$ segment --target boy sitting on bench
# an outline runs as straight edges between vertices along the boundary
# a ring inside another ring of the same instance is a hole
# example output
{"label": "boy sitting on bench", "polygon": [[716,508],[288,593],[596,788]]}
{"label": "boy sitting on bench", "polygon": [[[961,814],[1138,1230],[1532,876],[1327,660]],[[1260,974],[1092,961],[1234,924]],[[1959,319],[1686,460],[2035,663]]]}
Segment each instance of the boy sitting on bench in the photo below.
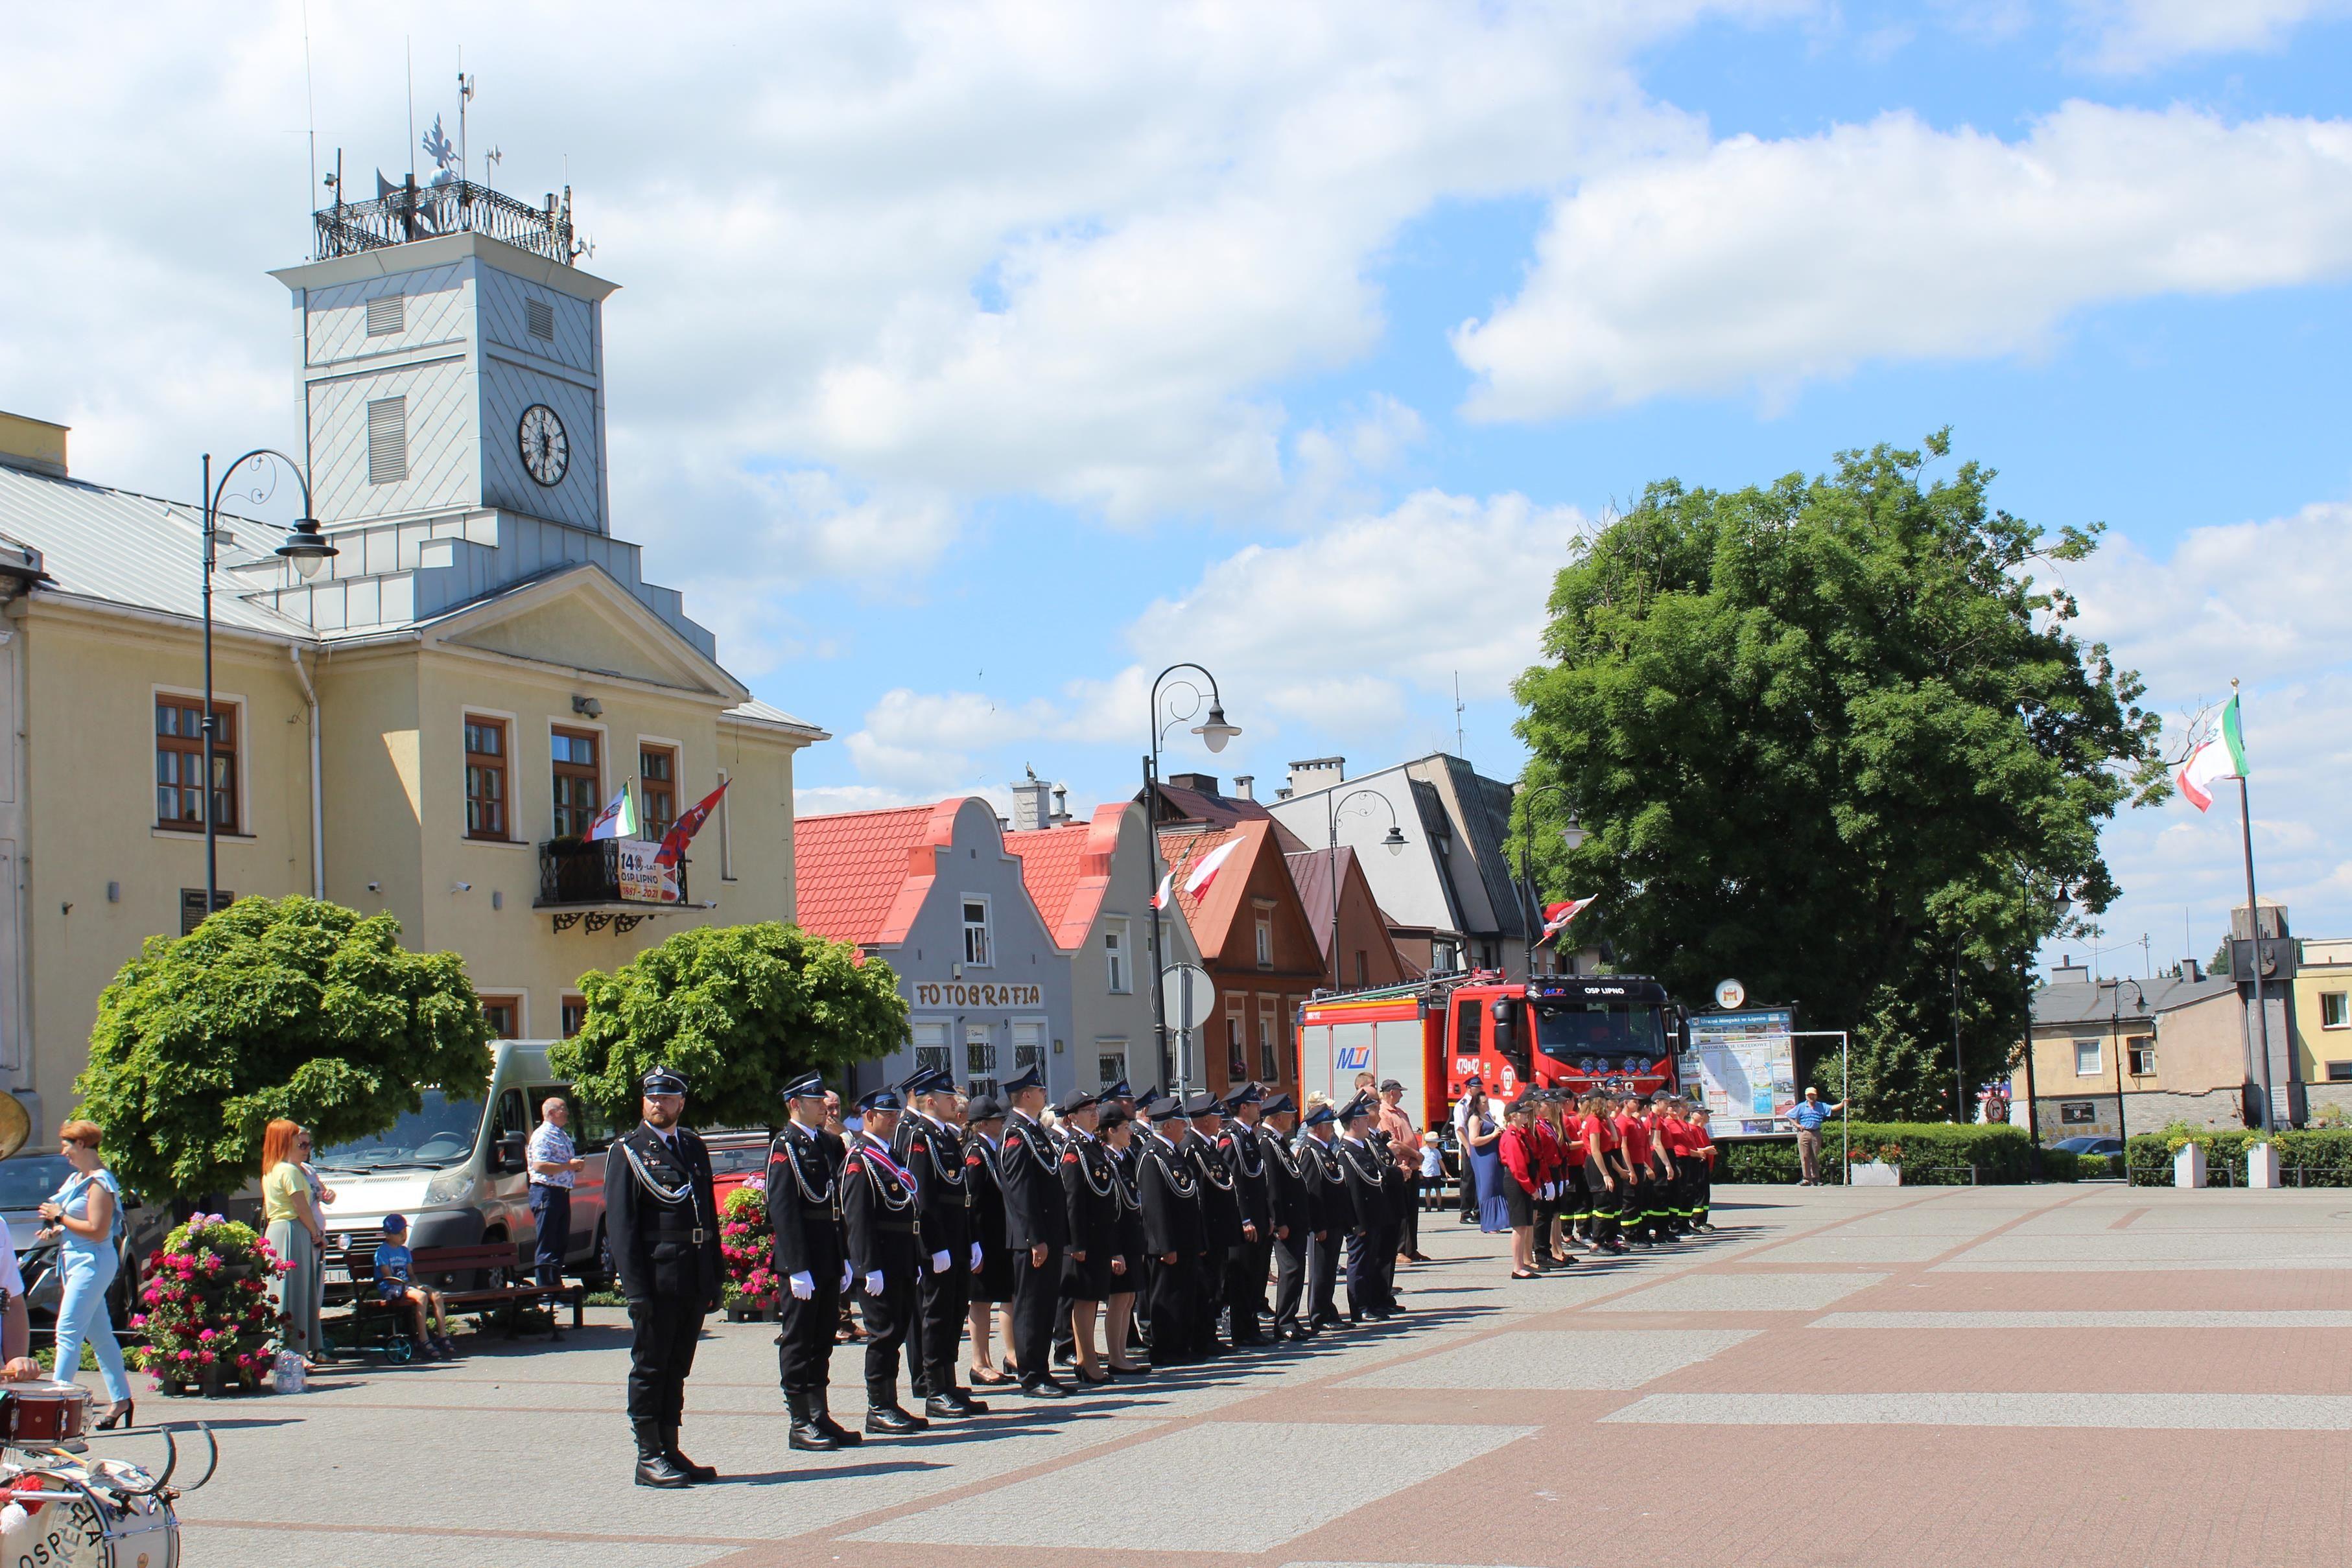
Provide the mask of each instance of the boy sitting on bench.
{"label": "boy sitting on bench", "polygon": [[[378,1297],[386,1301],[405,1303],[413,1319],[415,1340],[421,1352],[450,1358],[456,1352],[448,1333],[446,1301],[441,1291],[412,1282],[413,1253],[405,1244],[407,1227],[404,1217],[393,1213],[383,1220],[384,1238],[374,1254],[374,1277]],[[426,1327],[428,1307],[438,1332],[428,1337]]]}

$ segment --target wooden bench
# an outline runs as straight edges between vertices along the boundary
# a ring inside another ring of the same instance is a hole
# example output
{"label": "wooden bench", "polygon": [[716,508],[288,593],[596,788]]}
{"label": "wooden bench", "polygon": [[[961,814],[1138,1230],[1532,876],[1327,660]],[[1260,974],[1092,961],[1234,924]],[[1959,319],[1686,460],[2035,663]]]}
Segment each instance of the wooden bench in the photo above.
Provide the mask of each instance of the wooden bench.
{"label": "wooden bench", "polygon": [[[533,1282],[497,1283],[468,1289],[433,1285],[435,1279],[478,1274],[494,1280],[511,1275],[518,1268],[514,1248],[509,1243],[496,1242],[475,1246],[415,1249],[412,1257],[412,1283],[440,1289],[449,1312],[461,1315],[489,1308],[505,1310],[508,1339],[520,1335],[520,1309],[527,1305],[571,1306],[573,1329],[583,1329],[585,1287],[579,1284],[542,1286]],[[387,1346],[409,1344],[412,1322],[406,1304],[386,1301],[373,1293],[373,1281],[353,1281],[362,1291],[350,1303],[353,1325],[379,1317],[387,1321]],[[551,1316],[551,1338],[561,1340],[561,1331]]]}

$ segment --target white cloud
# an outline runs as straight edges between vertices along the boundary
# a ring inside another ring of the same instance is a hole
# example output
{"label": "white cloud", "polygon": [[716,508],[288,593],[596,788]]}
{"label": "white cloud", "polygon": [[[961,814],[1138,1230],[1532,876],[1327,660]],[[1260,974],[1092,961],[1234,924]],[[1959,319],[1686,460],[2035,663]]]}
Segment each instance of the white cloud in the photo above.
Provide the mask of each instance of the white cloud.
{"label": "white cloud", "polygon": [[2096,70],[2134,74],[2196,56],[2278,49],[2294,29],[2310,21],[2346,15],[2352,8],[2342,0],[2073,0],[2077,24],[2091,37],[2086,63]]}
{"label": "white cloud", "polygon": [[1633,403],[1660,395],[1759,390],[1770,399],[1874,360],[1988,358],[2042,349],[2069,313],[2091,305],[2175,293],[2222,294],[2332,277],[2352,271],[2352,123],[2273,118],[2233,125],[2186,109],[2152,112],[2073,102],[2012,142],[1972,130],[1937,131],[1906,112],[1798,140],[1728,139],[1699,152],[1640,161],[1589,180],[1556,205],[1518,296],[1454,333],[1456,354],[1478,377],[1468,412],[1487,419],[1531,419]]}

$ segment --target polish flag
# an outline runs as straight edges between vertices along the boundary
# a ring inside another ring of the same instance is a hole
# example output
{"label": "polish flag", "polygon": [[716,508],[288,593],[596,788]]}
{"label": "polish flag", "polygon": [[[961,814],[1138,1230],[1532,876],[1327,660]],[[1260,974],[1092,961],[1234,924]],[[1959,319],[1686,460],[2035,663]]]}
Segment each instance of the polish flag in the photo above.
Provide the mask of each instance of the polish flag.
{"label": "polish flag", "polygon": [[1550,940],[1568,926],[1574,917],[1591,903],[1597,895],[1547,905],[1544,910],[1545,925],[1536,945],[1539,946]]}
{"label": "polish flag", "polygon": [[1241,846],[1242,841],[1237,838],[1221,846],[1203,858],[1192,871],[1184,886],[1184,892],[1197,899],[1204,896],[1213,880],[1225,863]]}
{"label": "polish flag", "polygon": [[1163,874],[1150,901],[1150,906],[1156,909],[1163,909],[1168,906],[1171,893],[1172,870]]}

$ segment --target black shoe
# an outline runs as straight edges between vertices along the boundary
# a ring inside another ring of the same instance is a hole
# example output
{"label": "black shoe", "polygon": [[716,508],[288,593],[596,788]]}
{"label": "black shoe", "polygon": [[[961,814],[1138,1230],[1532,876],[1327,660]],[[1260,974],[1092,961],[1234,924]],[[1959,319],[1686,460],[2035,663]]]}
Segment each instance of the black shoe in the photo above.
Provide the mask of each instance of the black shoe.
{"label": "black shoe", "polygon": [[1026,1397],[1057,1399],[1068,1396],[1069,1388],[1047,1376],[1032,1381],[1024,1381],[1020,1391]]}
{"label": "black shoe", "polygon": [[788,1437],[788,1448],[801,1451],[825,1452],[835,1451],[842,1446],[816,1419],[814,1399],[807,1394],[788,1391],[785,1396],[791,1422]]}
{"label": "black shoe", "polygon": [[675,1465],[664,1450],[661,1431],[656,1423],[648,1421],[634,1424],[637,1450],[637,1460],[634,1474],[635,1485],[670,1490],[683,1489],[691,1485],[691,1477]]}
{"label": "black shoe", "polygon": [[862,1442],[862,1435],[849,1429],[835,1421],[829,1414],[829,1396],[824,1390],[811,1396],[814,1415],[814,1421],[817,1428],[840,1447],[856,1447]]}
{"label": "black shoe", "polygon": [[895,1403],[869,1407],[865,1419],[865,1429],[868,1434],[886,1435],[901,1435],[928,1429],[929,1422],[923,1418],[916,1416],[898,1406]]}
{"label": "black shoe", "polygon": [[1055,1344],[1051,1354],[1051,1360],[1055,1363],[1062,1364],[1075,1364],[1076,1357],[1074,1343],[1070,1344]]}
{"label": "black shoe", "polygon": [[948,1420],[962,1418],[967,1413],[957,1401],[944,1395],[932,1395],[924,1401],[924,1414],[929,1419]]}
{"label": "black shoe", "polygon": [[662,1432],[664,1456],[694,1483],[709,1483],[719,1479],[719,1471],[713,1467],[698,1464],[683,1454],[678,1442],[679,1427],[674,1424],[663,1426]]}

